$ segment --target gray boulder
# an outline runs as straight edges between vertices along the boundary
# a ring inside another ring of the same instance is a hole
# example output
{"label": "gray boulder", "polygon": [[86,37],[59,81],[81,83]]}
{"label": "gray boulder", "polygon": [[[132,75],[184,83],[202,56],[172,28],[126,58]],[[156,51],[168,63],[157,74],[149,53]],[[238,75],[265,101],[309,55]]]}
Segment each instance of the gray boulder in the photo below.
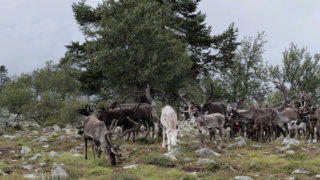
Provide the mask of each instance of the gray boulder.
{"label": "gray boulder", "polygon": [[137,168],[137,165],[135,163],[134,165],[129,165],[122,168],[124,169],[130,169]]}
{"label": "gray boulder", "polygon": [[221,157],[221,154],[215,152],[206,148],[202,148],[202,149],[196,151],[197,154],[200,155],[205,156],[209,156],[213,155],[217,157]]}
{"label": "gray boulder", "polygon": [[298,169],[296,170],[291,174],[308,174],[309,172],[309,171],[302,169]]}
{"label": "gray boulder", "polygon": [[60,131],[62,129],[57,125],[55,124],[53,127],[54,130],[56,131]]}
{"label": "gray boulder", "polygon": [[52,151],[48,154],[52,157],[54,157],[58,155],[55,151]]}
{"label": "gray boulder", "polygon": [[295,152],[293,150],[290,150],[286,151],[286,154],[293,155]]}
{"label": "gray boulder", "polygon": [[30,170],[33,169],[34,165],[28,165],[21,167],[26,170]]}
{"label": "gray boulder", "polygon": [[199,159],[197,162],[198,165],[208,164],[213,163],[217,163],[215,161],[210,159],[205,158],[203,159]]}
{"label": "gray boulder", "polygon": [[234,139],[238,142],[229,145],[228,147],[230,148],[231,147],[242,147],[246,145],[246,142],[244,138],[243,137],[239,137]]}
{"label": "gray boulder", "polygon": [[36,174],[28,174],[23,176],[25,177],[23,178],[28,179],[40,179],[40,177],[35,175]]}
{"label": "gray boulder", "polygon": [[283,140],[282,144],[287,145],[295,145],[296,146],[300,144],[300,140],[299,142],[298,140],[287,137]]}
{"label": "gray boulder", "polygon": [[38,153],[38,154],[35,155],[28,160],[35,160],[39,157],[44,155]]}
{"label": "gray boulder", "polygon": [[168,153],[166,153],[162,155],[165,156],[163,157],[169,158],[169,159],[174,161],[178,159],[175,157],[175,155]]}
{"label": "gray boulder", "polygon": [[252,180],[252,178],[248,176],[237,176],[233,179],[236,180]]}

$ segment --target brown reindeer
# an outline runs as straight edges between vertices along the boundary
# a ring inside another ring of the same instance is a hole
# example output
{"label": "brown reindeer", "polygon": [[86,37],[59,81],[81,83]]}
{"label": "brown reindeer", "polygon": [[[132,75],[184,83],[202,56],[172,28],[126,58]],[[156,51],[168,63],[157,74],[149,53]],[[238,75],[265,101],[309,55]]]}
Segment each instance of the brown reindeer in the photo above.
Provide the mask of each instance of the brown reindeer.
{"label": "brown reindeer", "polygon": [[[255,118],[255,122],[253,128],[254,131],[256,131],[257,137],[258,142],[261,138],[261,142],[262,141],[269,139],[270,142],[271,140],[273,128],[273,125],[271,116],[268,114],[260,114]],[[266,130],[266,138],[263,133],[265,132]]]}
{"label": "brown reindeer", "polygon": [[204,134],[209,134],[210,136],[210,140],[213,140],[215,135],[215,131],[216,129],[219,130],[221,140],[225,138],[224,137],[225,129],[224,131],[225,116],[219,113],[213,113],[215,114],[202,115],[198,116],[196,122],[196,126],[200,133],[200,138],[202,143],[204,143]]}
{"label": "brown reindeer", "polygon": [[107,128],[105,124],[93,115],[92,115],[85,117],[83,123],[83,132],[85,143],[85,159],[88,159],[87,154],[87,144],[88,140],[92,140],[93,141],[92,150],[93,155],[95,158],[94,150],[94,146],[95,144],[99,146],[101,150],[107,153],[111,161],[111,165],[116,165],[116,156],[122,157],[122,155],[118,153],[116,149],[114,147],[111,141],[111,137],[113,129],[111,129],[112,128],[116,126],[116,121],[113,122],[113,124],[110,129],[109,129]]}

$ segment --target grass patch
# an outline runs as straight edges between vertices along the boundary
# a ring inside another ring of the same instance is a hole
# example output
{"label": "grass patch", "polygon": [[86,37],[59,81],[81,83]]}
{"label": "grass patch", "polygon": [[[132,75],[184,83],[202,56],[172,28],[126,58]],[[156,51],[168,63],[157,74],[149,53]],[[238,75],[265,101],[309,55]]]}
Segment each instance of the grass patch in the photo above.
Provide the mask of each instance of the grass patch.
{"label": "grass patch", "polygon": [[143,158],[139,161],[145,164],[155,165],[159,166],[164,167],[172,168],[176,166],[176,163],[170,159],[161,155],[151,154],[153,155],[148,155],[144,158]]}

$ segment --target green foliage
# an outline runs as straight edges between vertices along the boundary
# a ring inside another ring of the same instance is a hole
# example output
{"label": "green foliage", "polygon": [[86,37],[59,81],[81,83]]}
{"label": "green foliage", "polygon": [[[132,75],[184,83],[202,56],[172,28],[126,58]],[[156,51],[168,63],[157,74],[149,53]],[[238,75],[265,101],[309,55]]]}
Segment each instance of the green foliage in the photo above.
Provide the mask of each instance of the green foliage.
{"label": "green foliage", "polygon": [[5,87],[6,83],[7,83],[11,80],[10,79],[8,75],[8,72],[5,66],[3,65],[1,65],[0,68],[0,94],[1,92]]}
{"label": "green foliage", "polygon": [[223,72],[221,77],[217,77],[217,86],[220,86],[220,92],[224,92],[225,96],[224,98],[229,102],[238,104],[241,107],[246,107],[253,103],[251,101],[255,100],[259,103],[265,99],[265,95],[268,91],[268,74],[267,67],[263,60],[264,46],[266,42],[264,39],[265,35],[263,31],[255,37],[245,37],[240,46],[234,59],[234,63],[231,68]]}
{"label": "green foliage", "polygon": [[35,99],[35,97],[33,93],[31,88],[23,88],[20,83],[18,78],[18,80],[13,82],[8,83],[6,87],[1,94],[1,105],[2,107],[6,107],[9,111],[10,112],[19,115],[23,114],[24,110],[29,106],[30,106]]}
{"label": "green foliage", "polygon": [[271,65],[269,69],[271,82],[282,92],[285,103],[289,103],[289,102],[294,96],[298,92],[303,92],[308,94],[312,97],[317,97],[316,93],[320,86],[320,75],[319,77],[320,67],[319,61],[320,55],[316,54],[312,56],[305,47],[300,49],[295,43],[291,43],[288,49],[283,52],[283,56],[282,65],[272,66]]}
{"label": "green foliage", "polygon": [[[77,108],[76,103],[79,102],[79,98],[78,94],[79,84],[77,80],[65,73],[66,69],[60,68],[54,65],[49,61],[45,67],[37,70],[30,74],[21,74],[20,76],[14,77],[9,83],[8,82],[0,95],[1,101],[1,106],[7,109],[11,113],[19,115],[17,117],[23,114],[23,117],[34,120],[42,125],[47,121],[54,122],[53,124],[60,124],[60,125],[76,121],[76,113],[75,109]],[[68,98],[72,96],[75,98]]]}
{"label": "green foliage", "polygon": [[24,111],[26,116],[34,120],[41,125],[43,125],[45,121],[49,121],[53,119],[57,119],[59,110],[61,107],[61,103],[63,103],[59,101],[59,96],[50,92],[46,92],[42,93],[38,96],[40,100],[36,101],[31,105],[26,107],[25,111]]}
{"label": "green foliage", "polygon": [[80,118],[79,114],[76,110],[80,107],[82,103],[76,98],[73,97],[68,101],[64,103],[64,107],[60,109],[60,111],[58,125],[63,127],[64,125],[69,124],[76,124],[79,122]]}
{"label": "green foliage", "polygon": [[95,8],[86,5],[83,1],[72,6],[77,21],[87,39],[84,43],[74,42],[67,46],[68,50],[60,62],[60,66],[68,66],[74,68],[74,76],[78,77],[81,83],[81,91],[88,95],[100,95],[106,99],[110,97],[128,95],[141,96],[148,83],[156,94],[160,96],[166,101],[172,102],[177,100],[176,92],[184,86],[186,81],[192,82],[201,74],[207,74],[229,66],[232,62],[235,50],[238,45],[236,41],[237,31],[232,24],[222,35],[211,36],[211,28],[205,24],[205,15],[197,11],[198,0],[184,1],[151,0],[127,0],[119,1],[105,0]]}

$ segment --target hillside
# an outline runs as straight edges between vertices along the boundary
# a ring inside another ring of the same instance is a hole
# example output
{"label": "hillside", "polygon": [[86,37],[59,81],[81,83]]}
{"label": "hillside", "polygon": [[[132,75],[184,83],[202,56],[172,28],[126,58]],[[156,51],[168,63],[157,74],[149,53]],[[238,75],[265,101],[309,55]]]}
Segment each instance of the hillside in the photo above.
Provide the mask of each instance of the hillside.
{"label": "hillside", "polygon": [[10,129],[10,133],[0,136],[0,179],[21,179],[29,177],[52,177],[52,171],[61,171],[68,174],[68,178],[75,179],[231,179],[237,176],[248,176],[254,179],[298,177],[305,178],[314,178],[320,170],[319,145],[312,143],[308,143],[301,141],[300,145],[288,145],[282,144],[283,139],[279,139],[270,143],[258,143],[240,138],[224,143],[220,145],[219,141],[208,143],[204,145],[200,143],[195,131],[186,122],[183,129],[185,135],[180,139],[178,147],[165,157],[166,150],[161,148],[161,139],[139,139],[134,143],[123,140],[121,142],[123,149],[134,152],[130,159],[125,162],[112,168],[104,153],[101,159],[93,159],[91,152],[91,143],[89,143],[89,160],[84,160],[84,143],[81,137],[77,134],[77,130],[69,127],[61,129],[57,126],[44,128],[27,126],[21,130],[16,130]]}

